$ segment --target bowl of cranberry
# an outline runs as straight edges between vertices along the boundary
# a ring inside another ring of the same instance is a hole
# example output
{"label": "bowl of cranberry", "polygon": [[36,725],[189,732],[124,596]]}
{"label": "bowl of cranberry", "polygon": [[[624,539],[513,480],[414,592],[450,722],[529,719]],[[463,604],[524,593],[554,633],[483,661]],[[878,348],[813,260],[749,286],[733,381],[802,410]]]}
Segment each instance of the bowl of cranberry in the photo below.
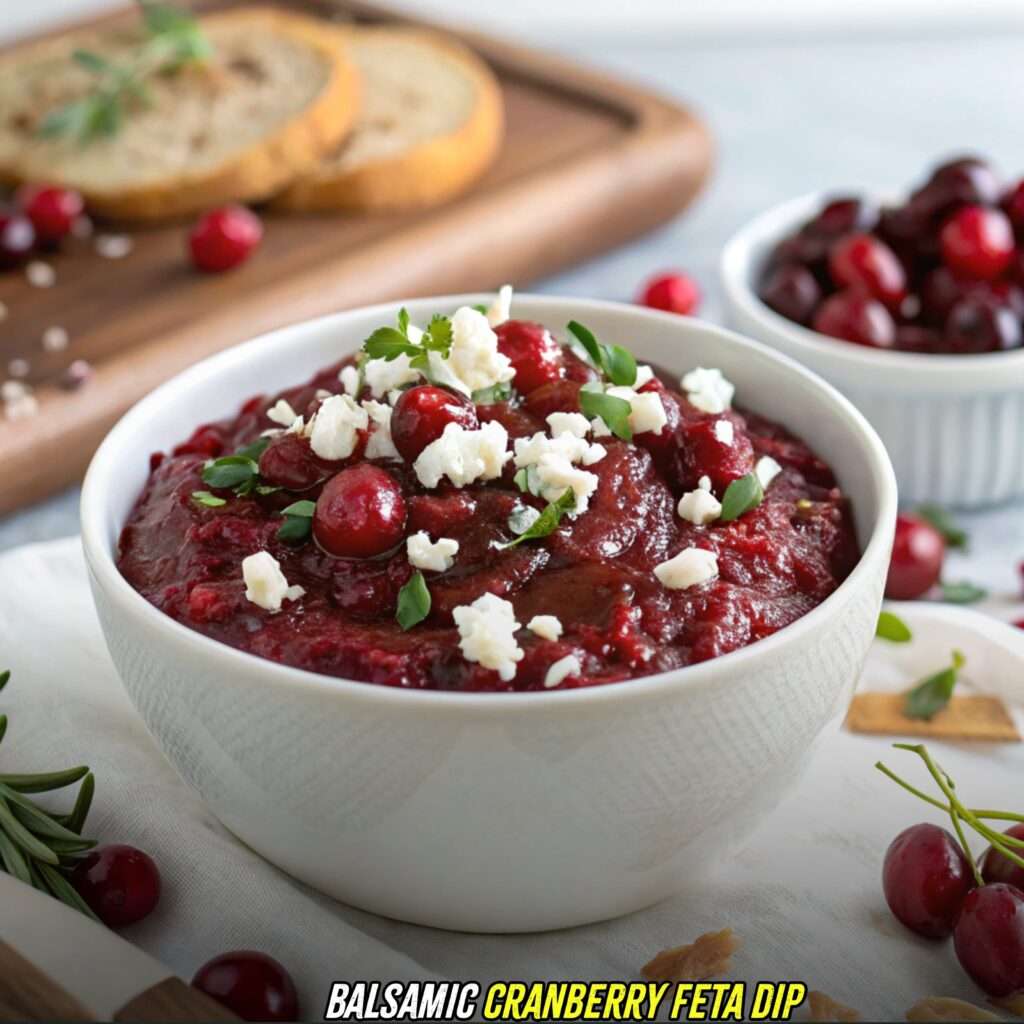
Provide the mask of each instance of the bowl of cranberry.
{"label": "bowl of cranberry", "polygon": [[559,928],[628,913],[693,884],[740,843],[799,776],[811,746],[848,702],[875,628],[896,522],[895,481],[882,444],[863,417],[831,387],[787,358],[717,327],[644,308],[572,299],[517,297],[442,296],[348,312],[287,328],[219,354],[158,389],[123,417],[96,454],[82,491],[83,540],[99,618],[126,689],[168,759],[227,827],[279,867],[338,899],[393,918],[450,929],[503,932]]}
{"label": "bowl of cranberry", "polygon": [[888,205],[871,196],[824,194],[806,196],[767,211],[734,235],[722,253],[721,272],[732,323],[740,330],[795,358],[827,379],[855,403],[878,430],[894,463],[902,499],[971,508],[1024,496],[1024,183],[1006,184],[981,160],[963,157],[940,166],[904,201]]}

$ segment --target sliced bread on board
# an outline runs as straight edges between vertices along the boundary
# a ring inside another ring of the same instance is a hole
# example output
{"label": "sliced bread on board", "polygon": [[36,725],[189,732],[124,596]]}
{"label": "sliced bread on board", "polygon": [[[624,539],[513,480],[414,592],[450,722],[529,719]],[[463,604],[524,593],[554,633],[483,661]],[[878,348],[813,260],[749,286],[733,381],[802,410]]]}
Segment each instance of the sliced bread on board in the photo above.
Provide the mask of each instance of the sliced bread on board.
{"label": "sliced bread on board", "polygon": [[371,211],[424,207],[443,202],[467,188],[488,168],[502,142],[504,118],[500,87],[487,65],[456,41],[428,31],[409,28],[375,27],[352,30],[352,52],[363,82],[362,104],[353,131],[339,149],[308,175],[297,180],[274,201],[279,208],[302,211],[346,210]]}
{"label": "sliced bread on board", "polygon": [[[225,202],[263,200],[318,164],[323,155],[336,149],[353,124],[359,100],[359,80],[344,31],[320,21],[274,8],[242,8],[200,19],[197,25],[211,52],[205,59],[175,68],[160,68],[144,77],[143,91],[125,95],[117,125],[83,140],[81,132],[64,131],[52,137],[46,134],[55,117],[110,86],[118,69],[135,67],[145,55],[146,37],[142,27],[71,33],[11,51],[0,60],[0,178],[10,183],[42,181],[78,188],[92,212],[128,220],[151,220],[188,215]],[[83,62],[81,51],[95,56]]]}

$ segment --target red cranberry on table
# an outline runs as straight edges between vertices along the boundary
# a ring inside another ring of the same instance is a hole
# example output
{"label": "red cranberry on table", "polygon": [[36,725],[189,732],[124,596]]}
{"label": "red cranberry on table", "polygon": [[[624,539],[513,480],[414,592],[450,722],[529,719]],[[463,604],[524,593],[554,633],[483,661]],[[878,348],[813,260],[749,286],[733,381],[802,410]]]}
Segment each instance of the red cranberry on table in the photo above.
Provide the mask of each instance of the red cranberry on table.
{"label": "red cranberry on table", "polygon": [[809,324],[816,308],[822,297],[821,289],[814,275],[804,266],[792,264],[778,266],[769,272],[762,287],[761,295],[764,301],[777,313],[797,323]]}
{"label": "red cranberry on table", "polygon": [[857,289],[847,289],[832,295],[821,304],[814,317],[813,326],[816,331],[844,340],[869,347],[891,348],[895,341],[895,324],[889,312],[881,302]]}
{"label": "red cranberry on table", "polygon": [[45,243],[56,243],[69,234],[75,222],[84,213],[84,202],[80,193],[72,189],[41,185],[29,185],[20,189],[16,197],[18,205],[34,226],[38,240]]}
{"label": "red cranberry on table", "polygon": [[231,205],[211,211],[202,217],[191,230],[188,241],[193,263],[200,271],[216,273],[235,268],[246,260],[262,240],[263,228],[260,218],[246,207]]}
{"label": "red cranberry on table", "polygon": [[639,303],[654,309],[685,315],[695,312],[700,303],[701,293],[695,281],[683,272],[667,272],[651,278],[644,286],[639,297]]}
{"label": "red cranberry on table", "polygon": [[201,966],[192,979],[193,986],[246,1021],[297,1021],[300,1015],[297,992],[290,974],[277,960],[265,954],[251,950],[239,950],[218,955]]}
{"label": "red cranberry on table", "polygon": [[952,933],[957,916],[968,894],[974,886],[973,874],[961,847],[948,831],[935,825],[923,823],[906,829],[893,840],[885,855],[883,869],[883,887],[885,898],[894,916],[912,931],[924,937],[934,939],[946,938]]}
{"label": "red cranberry on table", "polygon": [[384,553],[399,544],[405,536],[407,515],[406,506],[399,483],[391,474],[371,463],[361,463],[341,471],[327,482],[317,501],[313,521],[313,534],[320,546],[330,554],[341,557],[370,558]]}
{"label": "red cranberry on table", "polygon": [[21,212],[0,209],[0,268],[5,269],[15,267],[24,261],[32,251],[36,242],[36,233],[31,221]]}
{"label": "red cranberry on table", "polygon": [[839,287],[860,287],[891,308],[898,307],[907,294],[906,277],[903,267],[893,251],[883,241],[869,234],[852,234],[841,239],[832,246],[829,256],[830,275]]}
{"label": "red cranberry on table", "polygon": [[1024,891],[1001,882],[975,888],[965,899],[954,928],[954,945],[957,956],[966,973],[990,996],[999,997],[1006,996],[1024,989]]}
{"label": "red cranberry on table", "polygon": [[[1013,886],[1024,891],[1024,868],[1008,858],[998,851],[990,847],[986,852],[981,862],[981,872],[985,881],[989,883],[1002,882]],[[1005,830],[1004,834],[1024,842],[1024,823],[1018,823]],[[1013,848],[1013,852],[1024,858],[1024,846]]]}
{"label": "red cranberry on table", "polygon": [[938,583],[941,574],[945,551],[945,541],[937,529],[926,521],[913,515],[902,514],[897,517],[893,549],[884,593],[889,599],[908,600],[920,597]]}
{"label": "red cranberry on table", "polygon": [[496,328],[499,351],[509,359],[515,372],[514,385],[520,393],[527,394],[544,384],[565,378],[563,350],[544,326],[536,322],[512,319],[504,322]]}
{"label": "red cranberry on table", "polygon": [[429,444],[440,438],[448,424],[457,423],[467,430],[475,430],[480,427],[474,405],[462,395],[431,385],[423,385],[408,389],[402,393],[394,407],[391,420],[391,432],[394,445],[405,460],[411,464]]}
{"label": "red cranberry on table", "polygon": [[155,862],[144,852],[128,845],[114,844],[93,849],[77,863],[71,875],[72,884],[100,920],[110,927],[123,927],[140,921],[154,909],[159,899],[161,888],[161,878]]}
{"label": "red cranberry on table", "polygon": [[1014,251],[1014,239],[1012,227],[1006,215],[999,210],[975,205],[963,207],[950,218],[942,229],[940,236],[943,260],[952,270],[974,278],[995,279],[1009,267]]}

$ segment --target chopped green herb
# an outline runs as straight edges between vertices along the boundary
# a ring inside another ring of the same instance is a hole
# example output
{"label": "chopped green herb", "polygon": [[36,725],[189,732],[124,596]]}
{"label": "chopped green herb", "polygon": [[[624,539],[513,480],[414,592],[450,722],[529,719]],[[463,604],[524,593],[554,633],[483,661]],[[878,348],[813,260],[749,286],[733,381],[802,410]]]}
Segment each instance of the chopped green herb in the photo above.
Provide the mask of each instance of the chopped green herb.
{"label": "chopped green herb", "polygon": [[226,505],[226,499],[221,498],[214,495],[208,491],[194,491],[191,496],[193,501],[199,505],[212,508],[220,507]]}
{"label": "chopped green herb", "polygon": [[759,506],[763,500],[764,494],[763,486],[755,473],[749,473],[744,476],[733,480],[727,487],[722,500],[722,509],[719,519],[726,522],[735,520],[747,512]]}
{"label": "chopped green herb", "polygon": [[989,594],[986,589],[965,581],[954,583],[940,582],[941,600],[947,603],[958,604],[971,604],[984,599]]}
{"label": "chopped green herb", "polygon": [[317,505],[311,500],[300,500],[283,509],[281,513],[285,520],[277,533],[277,538],[283,542],[294,543],[300,543],[305,541],[310,537],[312,530],[312,519]]}
{"label": "chopped green herb", "polygon": [[591,388],[586,385],[579,391],[579,401],[581,410],[589,419],[600,418],[614,435],[626,441],[632,440],[632,429],[629,422],[632,409],[630,403],[624,399]]}
{"label": "chopped green herb", "polygon": [[524,541],[543,538],[549,536],[558,526],[563,516],[576,507],[576,495],[570,487],[558,499],[549,503],[536,519],[512,541],[499,546],[503,550],[516,546]]}
{"label": "chopped green herb", "polygon": [[396,618],[402,630],[408,630],[426,618],[430,611],[431,605],[431,597],[422,572],[417,570],[399,591]]}
{"label": "chopped green herb", "polygon": [[260,458],[269,445],[271,437],[261,437],[252,443],[237,450],[234,454],[258,462]]}
{"label": "chopped green herb", "polygon": [[512,394],[512,385],[506,381],[487,388],[477,390],[472,393],[472,401],[478,405],[489,405],[508,400]]}
{"label": "chopped green herb", "polygon": [[876,630],[876,636],[893,643],[906,643],[912,641],[912,632],[905,622],[893,613],[884,610],[880,612]]}
{"label": "chopped green herb", "polygon": [[255,486],[255,482],[259,471],[257,462],[245,455],[231,455],[207,462],[202,474],[203,482],[214,488],[223,489],[233,489],[238,493],[249,493]]}
{"label": "chopped green herb", "polygon": [[513,481],[520,491],[526,493],[532,493],[530,486],[530,479],[528,467],[523,467],[516,472],[513,478]]}
{"label": "chopped green herb", "polygon": [[926,678],[905,694],[904,713],[908,718],[929,720],[948,705],[958,678],[958,673],[965,663],[965,656],[959,651],[955,649],[952,653],[952,665]]}
{"label": "chopped green herb", "polygon": [[452,342],[452,326],[450,318],[435,314],[419,343],[415,343],[408,337],[409,319],[407,310],[403,307],[398,314],[398,328],[382,327],[374,331],[364,342],[363,349],[369,358],[391,361],[402,355],[408,356],[412,367],[421,370],[427,370],[430,352],[437,352],[443,360],[448,358]]}
{"label": "chopped green herb", "polygon": [[605,345],[599,342],[593,333],[583,325],[576,321],[569,321],[568,328],[586,351],[595,367],[600,371],[615,385],[632,387],[636,383],[637,369],[635,357],[626,349],[616,345]]}

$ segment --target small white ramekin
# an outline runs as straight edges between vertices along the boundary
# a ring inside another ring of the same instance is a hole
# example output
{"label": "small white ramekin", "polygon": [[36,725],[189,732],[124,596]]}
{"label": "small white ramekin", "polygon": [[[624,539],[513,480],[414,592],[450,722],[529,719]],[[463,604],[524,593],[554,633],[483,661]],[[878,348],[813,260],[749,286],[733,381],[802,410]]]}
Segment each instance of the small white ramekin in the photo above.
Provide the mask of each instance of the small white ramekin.
{"label": "small white ramekin", "polygon": [[967,508],[996,504],[1024,495],[1024,351],[958,357],[875,350],[828,337],[781,317],[761,301],[756,292],[758,278],[773,247],[818,212],[832,193],[816,193],[781,204],[760,215],[732,236],[723,251],[720,267],[730,324],[738,330],[794,358],[832,383],[864,413],[884,441],[896,472],[902,503],[930,502]]}
{"label": "small white ramekin", "polygon": [[[790,360],[718,327],[641,308],[583,300],[516,296],[513,313],[560,329],[575,317],[604,337],[629,345],[640,358],[679,372],[699,365],[719,367],[737,385],[739,402],[787,424],[830,462],[853,505],[863,556],[849,578],[817,608],[777,634],[716,660],[648,678],[564,692],[509,694],[411,691],[315,675],[243,653],[188,629],[150,606],[119,574],[115,561],[119,533],[146,478],[150,452],[169,448],[200,423],[232,414],[247,397],[303,382],[317,369],[358,348],[372,329],[392,319],[400,303],[343,313],[287,328],[209,358],[153,392],[116,425],[93,458],[82,494],[83,541],[95,601],[110,652],[130,696],[171,763],[229,829],[281,868],[344,902],[394,918],[451,929],[505,933],[566,927],[635,911],[699,880],[743,841],[800,775],[814,741],[848,702],[873,636],[891,549],[896,509],[895,479],[881,442],[862,416],[831,387]],[[484,297],[458,296],[406,302],[414,323]]]}

